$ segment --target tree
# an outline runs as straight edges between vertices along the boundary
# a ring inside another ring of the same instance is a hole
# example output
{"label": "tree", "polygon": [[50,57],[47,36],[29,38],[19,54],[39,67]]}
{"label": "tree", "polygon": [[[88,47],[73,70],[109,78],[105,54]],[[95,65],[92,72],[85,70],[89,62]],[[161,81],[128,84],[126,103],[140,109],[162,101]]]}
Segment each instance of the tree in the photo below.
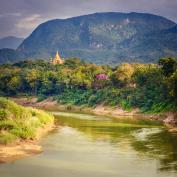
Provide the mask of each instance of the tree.
{"label": "tree", "polygon": [[31,69],[33,70],[27,70],[26,77],[27,78],[25,78],[30,90],[34,93],[36,94],[37,92],[37,86],[40,75],[39,71],[35,69]]}
{"label": "tree", "polygon": [[169,83],[170,87],[170,94],[175,98],[176,104],[177,102],[177,69],[170,78],[169,81],[170,85]]}
{"label": "tree", "polygon": [[132,76],[134,72],[134,68],[133,65],[132,65],[128,63],[123,63],[125,64],[121,64],[120,67],[119,65],[113,74],[111,78],[112,82],[119,87],[129,86],[127,85],[130,84]]}
{"label": "tree", "polygon": [[164,75],[167,77],[171,76],[175,70],[177,66],[177,59],[175,58],[163,58],[159,60],[159,64],[161,67]]}
{"label": "tree", "polygon": [[21,86],[21,78],[18,76],[13,76],[9,81],[8,85],[8,89],[7,89],[10,94],[14,94],[18,93],[19,90]]}

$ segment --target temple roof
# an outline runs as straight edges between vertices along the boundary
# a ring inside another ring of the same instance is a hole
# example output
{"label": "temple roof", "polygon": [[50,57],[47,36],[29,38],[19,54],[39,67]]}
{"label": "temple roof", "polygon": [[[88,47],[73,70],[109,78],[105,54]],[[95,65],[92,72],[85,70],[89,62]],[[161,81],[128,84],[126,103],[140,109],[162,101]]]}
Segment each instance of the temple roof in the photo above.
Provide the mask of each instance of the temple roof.
{"label": "temple roof", "polygon": [[56,57],[52,59],[51,63],[55,65],[58,64],[63,64],[64,62],[60,56],[59,52],[57,51],[55,56]]}

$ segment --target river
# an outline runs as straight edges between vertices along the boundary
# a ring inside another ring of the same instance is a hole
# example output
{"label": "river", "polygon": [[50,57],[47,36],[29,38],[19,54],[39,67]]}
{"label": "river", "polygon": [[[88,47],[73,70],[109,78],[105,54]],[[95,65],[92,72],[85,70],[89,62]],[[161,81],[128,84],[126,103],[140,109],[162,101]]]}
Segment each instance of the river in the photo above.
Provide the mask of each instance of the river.
{"label": "river", "polygon": [[57,129],[41,140],[41,144],[43,147],[43,153],[5,164],[0,164],[0,177],[177,177],[177,134],[168,132],[165,128],[157,123],[143,120],[121,119],[110,118],[102,116],[97,116],[85,114],[58,112],[53,112],[56,118]]}

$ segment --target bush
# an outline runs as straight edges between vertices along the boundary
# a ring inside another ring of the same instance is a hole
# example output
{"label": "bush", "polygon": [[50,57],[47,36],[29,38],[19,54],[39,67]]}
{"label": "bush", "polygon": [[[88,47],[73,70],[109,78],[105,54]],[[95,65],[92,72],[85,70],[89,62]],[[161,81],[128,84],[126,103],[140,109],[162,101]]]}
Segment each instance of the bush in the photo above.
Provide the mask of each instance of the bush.
{"label": "bush", "polygon": [[35,138],[35,134],[34,131],[35,133],[34,129],[26,126],[20,126],[22,127],[17,127],[13,129],[10,130],[10,133],[14,135],[19,138],[24,139],[34,139]]}
{"label": "bush", "polygon": [[93,106],[97,104],[97,99],[98,99],[96,95],[91,95],[88,100],[88,104],[89,106]]}
{"label": "bush", "polygon": [[0,98],[0,104],[2,107],[0,110],[0,132],[7,132],[5,133],[1,133],[0,136],[0,143],[5,143],[5,144],[12,141],[17,138],[22,139],[34,139],[36,134],[37,128],[47,124],[49,123],[53,123],[54,119],[52,115],[45,112],[41,110],[39,110],[32,108],[26,108],[22,106],[20,106],[13,102],[4,98]]}
{"label": "bush", "polygon": [[7,115],[8,116],[6,111],[4,109],[0,109],[0,121],[3,120],[7,119]]}
{"label": "bush", "polygon": [[16,122],[15,122],[11,120],[3,120],[5,121],[0,121],[0,132],[2,130],[6,130],[7,131],[12,129],[16,127],[17,126]]}
{"label": "bush", "polygon": [[46,98],[47,100],[47,96],[43,95],[39,95],[37,101],[37,102],[41,102],[45,100]]}
{"label": "bush", "polygon": [[120,103],[121,106],[124,110],[131,111],[132,107],[129,101],[125,100],[122,100]]}
{"label": "bush", "polygon": [[5,144],[5,145],[9,143],[11,143],[17,139],[18,138],[14,135],[10,133],[6,132],[1,132],[0,135],[0,144]]}

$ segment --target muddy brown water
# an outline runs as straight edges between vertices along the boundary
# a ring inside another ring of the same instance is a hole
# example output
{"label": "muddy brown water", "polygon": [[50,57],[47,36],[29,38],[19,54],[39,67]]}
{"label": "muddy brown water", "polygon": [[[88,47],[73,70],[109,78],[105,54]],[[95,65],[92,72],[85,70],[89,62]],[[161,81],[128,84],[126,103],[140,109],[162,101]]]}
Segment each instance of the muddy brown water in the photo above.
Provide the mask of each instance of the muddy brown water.
{"label": "muddy brown water", "polygon": [[56,122],[59,126],[54,132],[50,134],[41,141],[41,145],[43,146],[43,153],[12,162],[0,165],[0,177],[177,177],[177,134],[168,132],[164,127],[155,122],[149,122],[140,120],[136,121],[127,118],[119,120],[102,116],[96,116],[85,114],[58,112],[53,112],[56,118]]}

